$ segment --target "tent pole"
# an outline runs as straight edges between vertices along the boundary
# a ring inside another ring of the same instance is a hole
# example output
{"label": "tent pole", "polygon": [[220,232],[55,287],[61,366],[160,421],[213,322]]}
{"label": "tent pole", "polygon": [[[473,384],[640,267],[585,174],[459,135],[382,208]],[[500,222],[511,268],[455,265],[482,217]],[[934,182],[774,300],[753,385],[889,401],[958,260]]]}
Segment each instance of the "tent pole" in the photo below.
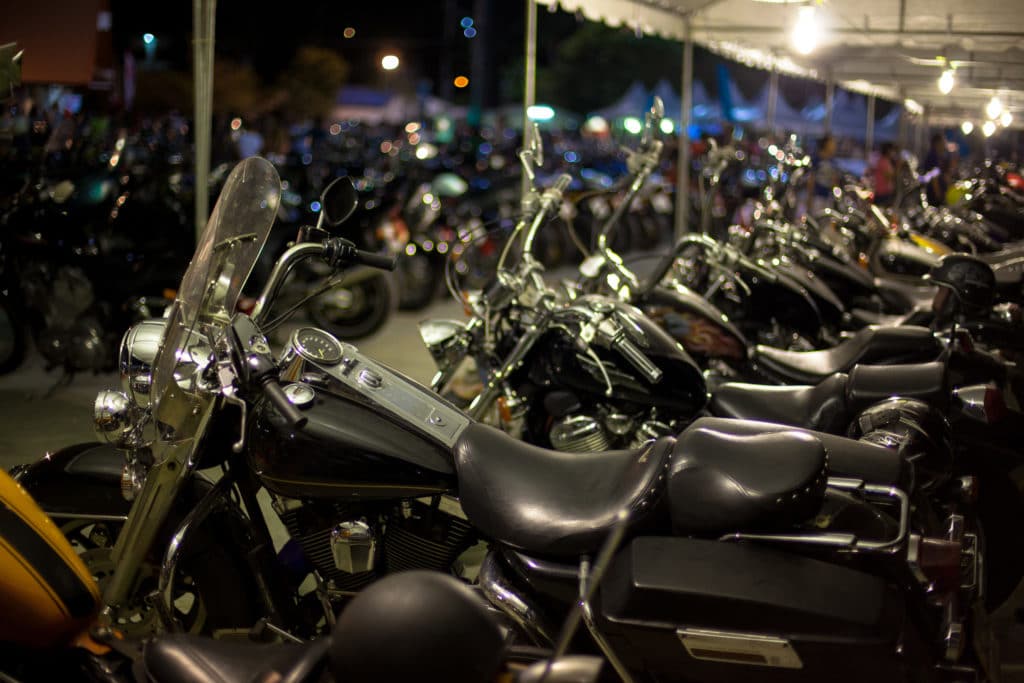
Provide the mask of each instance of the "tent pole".
{"label": "tent pole", "polygon": [[194,217],[197,240],[202,236],[209,215],[208,184],[211,150],[213,73],[216,0],[193,0],[193,46],[194,112],[193,118],[195,153],[195,212]]}
{"label": "tent pole", "polygon": [[777,103],[779,95],[779,72],[773,67],[770,73],[769,90],[767,106],[767,110],[768,128],[771,136],[774,137],[777,112]]}
{"label": "tent pole", "polygon": [[[536,78],[537,9],[536,0],[526,0],[525,66],[523,100],[523,129],[524,149],[526,136],[530,125],[528,110],[535,102]],[[524,168],[521,178],[521,197],[525,200],[531,189],[531,184]]]}
{"label": "tent pole", "polygon": [[875,117],[876,99],[873,93],[867,97],[867,117],[866,126],[865,149],[865,158],[869,160],[874,146],[875,122]]}
{"label": "tent pole", "polygon": [[930,107],[926,105],[924,108],[917,131],[916,152],[921,158],[927,155],[926,145],[929,144],[928,139],[930,136]]}
{"label": "tent pole", "polygon": [[675,235],[677,241],[689,231],[690,189],[690,143],[689,132],[692,121],[692,108],[693,44],[690,18],[687,18],[685,28],[685,40],[682,63],[681,106],[681,124],[678,137],[677,175],[675,218]]}
{"label": "tent pole", "polygon": [[830,134],[832,130],[833,117],[834,99],[835,83],[832,76],[831,71],[829,71],[826,82],[826,98],[825,105],[826,109],[824,122],[825,134]]}

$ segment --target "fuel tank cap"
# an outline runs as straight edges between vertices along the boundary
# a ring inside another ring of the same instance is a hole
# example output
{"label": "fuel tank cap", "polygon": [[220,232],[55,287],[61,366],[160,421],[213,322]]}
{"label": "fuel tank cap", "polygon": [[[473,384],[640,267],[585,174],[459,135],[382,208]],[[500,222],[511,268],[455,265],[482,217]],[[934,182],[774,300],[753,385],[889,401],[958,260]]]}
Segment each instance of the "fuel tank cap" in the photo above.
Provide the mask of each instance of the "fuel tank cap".
{"label": "fuel tank cap", "polygon": [[283,392],[290,402],[297,407],[302,408],[311,404],[314,400],[316,396],[315,390],[307,384],[301,383],[291,383],[283,386]]}

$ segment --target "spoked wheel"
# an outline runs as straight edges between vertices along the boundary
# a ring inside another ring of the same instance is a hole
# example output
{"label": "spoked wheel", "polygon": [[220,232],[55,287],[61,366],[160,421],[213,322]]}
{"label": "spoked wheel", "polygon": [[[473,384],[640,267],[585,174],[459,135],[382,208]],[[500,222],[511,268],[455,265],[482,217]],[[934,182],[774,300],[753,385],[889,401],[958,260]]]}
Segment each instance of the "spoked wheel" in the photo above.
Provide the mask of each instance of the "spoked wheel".
{"label": "spoked wheel", "polygon": [[319,296],[306,305],[306,312],[310,320],[316,325],[343,339],[356,339],[367,336],[378,330],[388,318],[396,305],[397,292],[388,276],[380,274],[368,278],[350,286],[339,286]]}
{"label": "spoked wheel", "polygon": [[[60,528],[86,566],[103,593],[116,567],[112,554],[114,542],[121,529],[121,523],[85,520],[70,520]],[[137,582],[128,593],[132,597],[127,604],[118,607],[113,615],[113,626],[130,639],[145,637],[162,630],[162,624],[156,607],[149,602],[148,596],[158,588],[159,567],[154,562],[146,561],[141,568]],[[178,572],[172,595],[173,614],[186,633],[202,633],[207,625],[207,615],[206,602],[186,567]]]}
{"label": "spoked wheel", "polygon": [[431,257],[418,249],[414,254],[402,256],[399,262],[397,271],[400,287],[399,307],[403,310],[420,310],[429,304],[436,293],[441,277],[440,270]]}

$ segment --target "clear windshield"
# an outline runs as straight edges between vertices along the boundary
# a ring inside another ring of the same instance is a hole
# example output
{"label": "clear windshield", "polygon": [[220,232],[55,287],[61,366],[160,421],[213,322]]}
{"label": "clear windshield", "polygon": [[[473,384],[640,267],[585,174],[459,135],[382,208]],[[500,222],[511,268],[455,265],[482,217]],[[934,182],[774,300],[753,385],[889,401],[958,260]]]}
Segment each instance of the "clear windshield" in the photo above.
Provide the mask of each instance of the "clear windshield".
{"label": "clear windshield", "polygon": [[242,288],[260,254],[276,216],[281,192],[281,184],[277,171],[269,161],[252,156],[238,164],[227,179],[180,286],[154,366],[152,393],[154,400],[154,414],[160,422],[171,422],[173,395],[180,396],[177,380],[190,375],[189,370],[204,362],[208,354],[206,339],[212,339],[215,329],[227,323],[234,311]]}

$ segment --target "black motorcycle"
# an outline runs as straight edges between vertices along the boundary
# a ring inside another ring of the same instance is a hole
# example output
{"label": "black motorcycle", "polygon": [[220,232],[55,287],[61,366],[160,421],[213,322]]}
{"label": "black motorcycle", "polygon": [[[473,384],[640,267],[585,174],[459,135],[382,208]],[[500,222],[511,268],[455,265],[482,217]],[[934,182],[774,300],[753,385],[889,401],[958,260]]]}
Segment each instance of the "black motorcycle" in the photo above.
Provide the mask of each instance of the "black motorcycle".
{"label": "black motorcycle", "polygon": [[[530,443],[568,451],[594,451],[640,443],[654,437],[677,432],[704,406],[706,389],[698,366],[674,340],[638,309],[614,297],[587,293],[565,298],[543,280],[544,267],[534,256],[539,229],[559,210],[570,177],[565,175],[543,192],[531,191],[519,221],[500,251],[490,283],[481,291],[472,293],[453,287],[453,295],[468,302],[473,312],[470,321],[428,321],[421,324],[421,336],[440,369],[430,386],[466,402],[468,415],[495,425]],[[539,136],[533,135],[532,148],[520,154],[525,168],[532,174],[538,160]]]}
{"label": "black motorcycle", "polygon": [[[134,328],[126,337],[125,394],[108,395],[98,407],[98,425],[117,447],[59,451],[17,475],[50,514],[76,514],[84,523],[124,523],[112,550],[113,572],[105,582],[101,617],[120,627],[132,602],[148,603],[169,629],[181,628],[178,586],[192,589],[193,604],[247,629],[258,611],[276,628],[296,635],[311,634],[332,606],[384,574],[415,567],[450,570],[457,557],[479,537],[491,543],[477,578],[481,592],[508,618],[513,638],[555,648],[560,617],[578,608],[591,641],[574,640],[570,649],[600,652],[625,681],[643,676],[666,680],[865,680],[912,680],[992,666],[965,635],[986,625],[972,616],[982,582],[984,544],[975,527],[968,486],[953,486],[949,470],[920,468],[894,451],[867,443],[741,421],[699,420],[683,432],[615,451],[566,454],[529,445],[477,422],[434,393],[316,328],[298,329],[281,357],[273,355],[256,319],[234,312],[236,299],[275,219],[280,182],[271,164],[253,157],[237,165],[223,191],[172,308],[156,356]],[[392,260],[361,251],[342,237],[300,245],[338,268],[357,263],[390,268]],[[294,542],[275,559],[255,493],[264,486]],[[238,532],[217,534],[214,548],[233,560],[222,565],[200,562],[192,543],[210,524],[237,525]],[[337,182],[325,196],[327,224],[352,212],[352,193]],[[201,469],[216,465],[224,468],[223,477],[194,505],[187,498]],[[619,549],[600,577],[590,572],[610,533]],[[304,599],[296,588],[311,571],[317,588]],[[237,613],[224,614],[229,596],[245,596]],[[154,583],[143,580],[147,561],[159,564]],[[110,482],[123,462],[122,488]],[[130,510],[119,489],[134,498]]]}

